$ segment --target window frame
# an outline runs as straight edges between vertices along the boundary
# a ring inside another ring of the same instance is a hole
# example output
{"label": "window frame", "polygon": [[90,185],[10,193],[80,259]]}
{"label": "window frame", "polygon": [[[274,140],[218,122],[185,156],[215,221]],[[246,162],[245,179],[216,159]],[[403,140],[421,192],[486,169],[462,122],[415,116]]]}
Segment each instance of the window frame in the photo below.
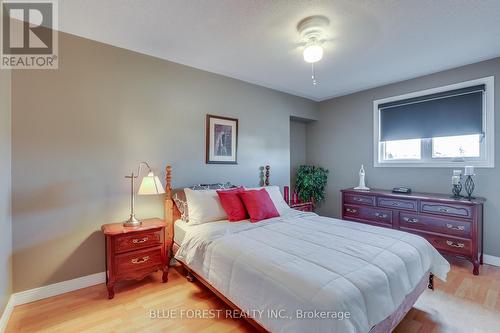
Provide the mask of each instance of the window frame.
{"label": "window frame", "polygon": [[[374,167],[463,167],[467,165],[484,168],[494,168],[494,77],[490,76],[483,78],[477,79],[425,90],[400,95],[377,100],[373,101],[374,137],[373,143],[374,161]],[[379,105],[385,103],[406,99],[463,88],[483,84],[487,87],[483,97],[483,115],[482,119],[485,132],[480,147],[481,156],[479,158],[475,157],[462,159],[452,158],[432,158],[432,139],[421,139],[421,159],[414,159],[384,160],[384,146],[380,139],[380,114]],[[426,151],[430,151],[431,158],[425,158]]]}

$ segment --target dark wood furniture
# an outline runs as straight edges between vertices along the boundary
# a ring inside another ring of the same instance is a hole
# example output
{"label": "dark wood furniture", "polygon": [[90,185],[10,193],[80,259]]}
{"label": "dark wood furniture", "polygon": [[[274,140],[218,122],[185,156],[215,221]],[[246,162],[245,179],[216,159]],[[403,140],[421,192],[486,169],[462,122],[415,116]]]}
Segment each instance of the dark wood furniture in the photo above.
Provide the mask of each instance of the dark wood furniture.
{"label": "dark wood furniture", "polygon": [[142,220],[142,225],[138,227],[125,227],[120,223],[106,224],[100,227],[105,236],[106,264],[106,281],[109,299],[114,298],[114,287],[116,282],[120,280],[130,280],[134,279],[139,280],[155,271],[162,270],[163,274],[162,278],[163,282],[167,282],[168,276],[167,261],[165,241],[165,222],[157,218]]}
{"label": "dark wood furniture", "polygon": [[[314,209],[312,202],[306,202],[294,201],[294,200],[290,198],[290,190],[288,186],[284,186],[284,199],[289,206],[293,209],[301,211],[312,212]],[[266,186],[269,186],[269,172],[267,172],[266,175],[266,183],[265,181]],[[267,171],[269,171],[269,166],[266,166]]]}
{"label": "dark wood furniture", "polygon": [[311,202],[304,202],[302,203],[290,203],[290,208],[301,211],[310,212],[314,211],[313,210],[313,206]]}
{"label": "dark wood furniture", "polygon": [[483,263],[483,210],[484,198],[477,198],[470,201],[465,199],[453,199],[451,195],[423,193],[397,194],[387,190],[358,191],[353,189],[343,189],[342,194],[342,219],[405,231],[425,237],[436,249],[445,254],[466,258],[472,262],[474,275],[479,275],[479,265]]}

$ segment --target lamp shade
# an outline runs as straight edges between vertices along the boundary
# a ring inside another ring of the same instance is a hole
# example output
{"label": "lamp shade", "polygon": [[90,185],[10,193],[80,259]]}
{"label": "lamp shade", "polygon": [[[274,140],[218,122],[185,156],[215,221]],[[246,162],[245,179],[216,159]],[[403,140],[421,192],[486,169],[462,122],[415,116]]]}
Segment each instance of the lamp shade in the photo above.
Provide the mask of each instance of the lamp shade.
{"label": "lamp shade", "polygon": [[141,184],[139,188],[138,193],[140,195],[154,195],[166,193],[158,177],[154,175],[154,173],[153,172],[149,172],[147,176],[143,177]]}

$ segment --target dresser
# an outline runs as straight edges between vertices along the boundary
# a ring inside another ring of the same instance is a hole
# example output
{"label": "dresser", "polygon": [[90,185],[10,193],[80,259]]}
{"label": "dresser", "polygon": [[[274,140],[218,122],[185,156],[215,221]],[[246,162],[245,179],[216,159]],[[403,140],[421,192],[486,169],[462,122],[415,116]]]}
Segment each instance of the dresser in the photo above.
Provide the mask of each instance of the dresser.
{"label": "dresser", "polygon": [[342,194],[342,219],[378,226],[397,229],[419,235],[425,238],[441,253],[465,258],[472,262],[474,275],[479,275],[479,265],[483,263],[483,210],[484,198],[476,198],[470,201],[463,199],[453,199],[450,195],[425,193],[395,194],[387,190],[380,190],[360,191],[352,189],[343,189]]}
{"label": "dresser", "polygon": [[114,287],[117,281],[124,280],[139,280],[152,273],[159,270],[163,271],[162,281],[167,283],[168,273],[167,260],[165,244],[165,222],[157,217],[152,219],[142,220],[142,224],[137,227],[124,227],[122,223],[115,223],[102,225],[101,229],[105,236],[106,268],[106,281],[109,299],[114,298]]}

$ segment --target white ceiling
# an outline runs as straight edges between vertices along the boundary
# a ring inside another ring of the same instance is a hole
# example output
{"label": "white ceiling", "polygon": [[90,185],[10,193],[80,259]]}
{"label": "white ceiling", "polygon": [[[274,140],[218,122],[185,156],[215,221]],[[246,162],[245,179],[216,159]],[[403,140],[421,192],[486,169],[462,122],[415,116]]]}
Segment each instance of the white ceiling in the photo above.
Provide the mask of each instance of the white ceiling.
{"label": "white ceiling", "polygon": [[[333,0],[329,1],[303,0],[60,0],[60,30],[91,39],[128,49],[312,99],[317,101],[466,64],[500,56],[500,0]],[[310,66],[302,60],[300,40],[295,26],[302,18],[316,14],[325,15],[330,19],[329,34],[324,57],[316,66],[320,86],[312,86],[310,76]]]}

